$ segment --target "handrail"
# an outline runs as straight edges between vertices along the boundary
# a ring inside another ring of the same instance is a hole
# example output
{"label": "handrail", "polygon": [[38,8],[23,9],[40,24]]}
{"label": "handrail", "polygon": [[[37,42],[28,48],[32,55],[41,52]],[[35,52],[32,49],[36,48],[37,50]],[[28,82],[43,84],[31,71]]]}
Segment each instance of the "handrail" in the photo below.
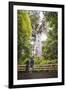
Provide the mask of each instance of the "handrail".
{"label": "handrail", "polygon": [[[56,64],[45,64],[43,65],[34,65],[34,66],[33,70],[36,71],[44,70],[48,70],[50,71],[53,70],[51,71],[55,70],[54,71],[58,69],[58,65]],[[18,65],[18,71],[25,71],[26,69],[26,65]]]}

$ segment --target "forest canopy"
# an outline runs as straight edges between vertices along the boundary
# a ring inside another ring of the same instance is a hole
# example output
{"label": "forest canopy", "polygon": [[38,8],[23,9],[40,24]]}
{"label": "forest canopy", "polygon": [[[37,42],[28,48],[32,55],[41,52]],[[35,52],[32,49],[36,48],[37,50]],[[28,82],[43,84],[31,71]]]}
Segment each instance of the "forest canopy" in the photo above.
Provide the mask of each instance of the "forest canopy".
{"label": "forest canopy", "polygon": [[[17,40],[18,46],[18,64],[25,64],[28,59],[33,56],[34,60],[35,60],[35,64],[39,64],[52,63],[57,63],[58,53],[58,31],[57,33],[58,29],[57,31],[58,27],[58,16],[57,12],[51,12],[47,11],[49,12],[44,11],[46,12],[42,11],[28,11],[18,10],[17,13],[17,25],[18,33],[17,31],[18,37],[18,42]],[[47,38],[46,39],[45,41],[42,41],[42,54],[41,58],[38,59],[37,55],[36,54],[32,55],[32,49],[34,52],[34,45],[36,45],[31,43],[33,42],[34,43],[36,40],[37,35],[39,35],[40,33],[40,35],[45,34]],[[41,13],[42,15],[42,16],[40,15]]]}

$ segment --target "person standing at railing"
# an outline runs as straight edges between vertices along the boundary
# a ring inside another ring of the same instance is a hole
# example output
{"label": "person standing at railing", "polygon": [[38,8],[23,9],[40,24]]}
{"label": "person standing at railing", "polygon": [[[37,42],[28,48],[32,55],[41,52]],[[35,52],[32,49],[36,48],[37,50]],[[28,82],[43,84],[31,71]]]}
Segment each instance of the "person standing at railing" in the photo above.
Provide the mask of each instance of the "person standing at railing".
{"label": "person standing at railing", "polygon": [[29,70],[29,60],[27,60],[26,63],[26,72],[30,71]]}
{"label": "person standing at railing", "polygon": [[30,70],[31,71],[33,71],[34,64],[34,60],[33,57],[32,57],[29,62]]}

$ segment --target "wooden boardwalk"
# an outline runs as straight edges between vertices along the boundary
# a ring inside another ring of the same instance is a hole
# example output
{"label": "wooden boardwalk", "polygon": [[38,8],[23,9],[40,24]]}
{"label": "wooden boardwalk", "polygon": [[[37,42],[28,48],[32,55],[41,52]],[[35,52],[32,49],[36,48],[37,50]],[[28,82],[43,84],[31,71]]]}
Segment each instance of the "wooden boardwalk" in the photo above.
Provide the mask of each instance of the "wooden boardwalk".
{"label": "wooden boardwalk", "polygon": [[38,71],[29,72],[25,72],[19,71],[18,74],[18,80],[27,79],[35,79],[48,78],[57,78],[58,76],[58,75],[57,71],[52,72],[51,70],[51,72],[47,71],[42,71],[36,72]]}
{"label": "wooden boardwalk", "polygon": [[25,79],[34,79],[47,78],[56,78],[58,75],[58,69],[57,64],[47,64],[43,65],[34,65],[34,68],[32,72],[30,71],[26,72],[26,65],[18,65],[18,80]]}

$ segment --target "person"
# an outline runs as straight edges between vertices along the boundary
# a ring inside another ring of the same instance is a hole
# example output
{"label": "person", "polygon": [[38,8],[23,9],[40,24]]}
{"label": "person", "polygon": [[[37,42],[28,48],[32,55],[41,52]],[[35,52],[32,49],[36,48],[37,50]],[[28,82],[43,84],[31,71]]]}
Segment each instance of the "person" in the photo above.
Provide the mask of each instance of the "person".
{"label": "person", "polygon": [[33,71],[34,63],[33,56],[30,60],[30,71]]}
{"label": "person", "polygon": [[29,70],[29,60],[27,60],[26,63],[26,72],[30,71]]}

